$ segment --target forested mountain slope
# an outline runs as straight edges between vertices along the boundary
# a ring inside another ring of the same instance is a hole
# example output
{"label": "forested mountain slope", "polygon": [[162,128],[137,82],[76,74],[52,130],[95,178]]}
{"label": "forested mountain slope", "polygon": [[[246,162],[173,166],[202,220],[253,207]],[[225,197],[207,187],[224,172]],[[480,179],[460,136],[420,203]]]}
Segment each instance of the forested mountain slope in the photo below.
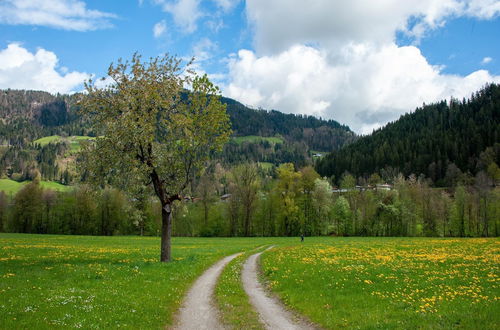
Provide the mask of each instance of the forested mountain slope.
{"label": "forested mountain slope", "polygon": [[[231,119],[234,136],[240,136],[255,135],[269,137],[279,135],[290,141],[304,141],[311,149],[326,151],[335,150],[352,140],[355,135],[348,127],[333,120],[324,120],[311,116],[285,114],[275,110],[268,111],[252,109],[235,100],[223,97],[221,101],[227,105],[227,111]],[[46,92],[38,91],[12,90],[0,90],[0,113],[1,123],[4,130],[0,131],[0,138],[7,139],[17,134],[5,131],[5,127],[12,126],[21,121],[27,126],[37,126],[41,129],[48,128],[59,128],[60,131],[66,129],[65,125],[79,121],[74,107],[76,95],[53,95]],[[37,130],[35,130],[34,137],[39,138],[44,136],[36,136]],[[86,127],[82,123],[80,127]],[[29,141],[33,140],[31,135]]]}
{"label": "forested mountain slope", "polygon": [[232,122],[232,127],[235,136],[246,136],[250,135],[269,136],[281,135],[292,141],[304,141],[311,149],[316,150],[327,151],[336,150],[352,140],[355,136],[348,126],[342,125],[333,120],[324,120],[311,116],[287,114],[274,110],[268,111],[251,109],[232,99],[222,97],[222,101],[227,104],[227,110]]}
{"label": "forested mountain slope", "polygon": [[[50,136],[95,136],[99,133],[93,131],[78,115],[76,109],[76,100],[79,95],[54,95],[39,91],[11,90],[0,90],[0,176],[15,177],[19,179],[30,179],[31,173],[38,169],[44,179],[67,181],[61,179],[68,169],[67,162],[60,159],[67,157],[71,147],[61,139],[49,145],[37,145],[32,142],[38,139]],[[222,153],[217,156],[220,162],[230,164],[246,161],[268,162],[276,165],[281,163],[292,162],[301,167],[312,162],[312,151],[326,151],[335,150],[356,139],[356,135],[347,127],[332,120],[324,120],[309,116],[286,114],[276,111],[257,110],[249,108],[230,98],[221,98],[226,105],[232,124],[234,137],[254,136],[270,137],[274,139],[247,139],[231,140],[225,147]]]}
{"label": "forested mountain slope", "polygon": [[[423,174],[439,185],[447,185],[446,176],[457,169],[473,175],[487,162],[493,161],[499,164],[500,134],[500,85],[492,84],[473,94],[470,99],[461,101],[454,99],[424,106],[411,113],[403,115],[399,119],[343,148],[330,154],[317,163],[317,170],[322,175],[339,177],[346,171],[357,177],[366,177],[374,173],[399,171],[405,175],[416,174]],[[494,158],[487,160],[482,158]]]}

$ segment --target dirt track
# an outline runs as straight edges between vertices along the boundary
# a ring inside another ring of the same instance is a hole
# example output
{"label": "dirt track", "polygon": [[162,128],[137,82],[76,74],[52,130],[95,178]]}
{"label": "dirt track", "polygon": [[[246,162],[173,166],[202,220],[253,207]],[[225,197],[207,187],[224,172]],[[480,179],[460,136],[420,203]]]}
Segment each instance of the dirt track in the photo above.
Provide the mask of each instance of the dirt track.
{"label": "dirt track", "polygon": [[237,253],[222,259],[205,271],[196,281],[189,291],[179,312],[178,321],[174,329],[191,330],[195,330],[208,329],[212,330],[219,329],[224,329],[219,320],[218,314],[218,310],[214,304],[213,299],[214,289],[218,279],[226,264],[242,253]]}
{"label": "dirt track", "polygon": [[300,329],[315,329],[310,325],[296,317],[293,314],[286,310],[278,300],[268,295],[258,280],[258,260],[262,252],[253,255],[248,258],[243,267],[242,276],[243,285],[246,292],[250,299],[250,301],[258,313],[261,321],[267,329],[285,330]]}

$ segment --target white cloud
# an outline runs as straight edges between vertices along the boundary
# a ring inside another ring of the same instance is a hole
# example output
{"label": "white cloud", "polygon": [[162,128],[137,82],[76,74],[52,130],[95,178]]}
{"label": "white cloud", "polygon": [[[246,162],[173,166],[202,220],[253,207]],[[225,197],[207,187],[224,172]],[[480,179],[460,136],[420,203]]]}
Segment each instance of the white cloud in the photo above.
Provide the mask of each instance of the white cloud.
{"label": "white cloud", "polygon": [[322,0],[317,0],[310,2],[287,0],[247,0],[246,4],[247,16],[253,27],[255,34],[255,44],[258,54],[269,54],[282,51],[294,44],[318,43],[322,47],[338,47],[346,43],[352,42],[356,43],[367,42],[378,44],[385,44],[394,40],[395,32],[402,31],[417,38],[423,37],[428,30],[442,27],[448,18],[460,16],[468,16],[480,18],[492,18],[500,15],[500,2],[496,0],[414,0],[410,1],[392,0],[377,1],[355,0],[348,1]]}
{"label": "white cloud", "polygon": [[218,86],[222,86],[227,79],[227,75],[225,73],[215,72],[209,73],[205,71],[204,66],[211,64],[215,56],[215,54],[219,49],[218,44],[207,38],[203,38],[193,45],[192,49],[194,56],[195,61],[191,64],[191,68],[199,75],[207,74],[210,80]]}
{"label": "white cloud", "polygon": [[213,57],[213,52],[217,51],[218,47],[218,45],[209,39],[207,38],[201,38],[195,45],[194,43],[193,50],[194,56],[196,61],[199,62],[207,61]]}
{"label": "white cloud", "polygon": [[88,9],[83,1],[75,0],[39,0],[35,1],[29,0],[2,0],[0,3],[0,22],[5,24],[45,26],[67,30],[84,31],[95,30],[112,26],[110,19],[117,17],[114,14]]}
{"label": "white cloud", "polygon": [[86,79],[90,78],[90,74],[74,71],[61,74],[56,70],[58,60],[56,54],[47,50],[40,48],[33,54],[18,44],[12,43],[5,49],[0,50],[0,88],[23,89],[43,90],[53,93],[70,93],[76,91]]}
{"label": "white cloud", "polygon": [[109,88],[110,87],[115,86],[115,80],[109,76],[105,76],[107,77],[95,78],[97,77],[92,77],[94,81],[94,86],[99,89]]}
{"label": "white cloud", "polygon": [[428,30],[442,27],[450,17],[465,16],[488,18],[497,16],[500,11],[492,1],[436,0],[403,1],[391,0],[372,2],[361,0],[352,0],[348,2],[320,0],[310,3],[286,0],[247,0],[247,16],[253,25],[256,51],[240,50],[237,56],[229,57],[228,81],[224,88],[224,94],[253,106],[293,113],[311,114],[337,120],[348,125],[357,132],[366,133],[425,103],[447,99],[453,96],[459,98],[466,97],[489,82],[500,82],[500,76],[493,76],[484,69],[463,76],[442,73],[443,67],[430,65],[416,46],[398,47],[395,42],[396,33],[401,30],[417,39],[425,36]]}
{"label": "white cloud", "polygon": [[424,103],[446,99],[452,96],[460,98],[468,96],[488,82],[495,81],[500,82],[500,76],[492,76],[485,70],[477,71],[465,77],[443,74],[440,67],[430,65],[415,46],[399,47],[393,43],[380,47],[376,47],[363,44],[345,46],[341,51],[332,56],[330,52],[303,45],[296,45],[276,55],[258,57],[253,51],[240,50],[237,58],[230,59],[229,70],[229,83],[223,91],[226,95],[253,106],[300,114],[309,114],[330,118],[349,125],[355,131],[365,133],[390,121],[398,118],[401,114],[412,110]]}
{"label": "white cloud", "polygon": [[493,59],[490,57],[484,57],[481,62],[482,66],[483,65],[490,63]]}
{"label": "white cloud", "polygon": [[162,20],[154,25],[153,30],[153,34],[155,38],[159,38],[165,34],[166,30],[166,24],[165,20]]}
{"label": "white cloud", "polygon": [[216,33],[224,27],[225,27],[223,19],[220,17],[215,17],[211,19],[206,21],[205,23],[208,28],[213,32]]}
{"label": "white cloud", "polygon": [[172,1],[166,0],[154,0],[154,2],[162,7],[163,11],[170,13],[173,17],[175,24],[180,28],[186,33],[190,33],[194,32],[197,28],[197,22],[203,15],[200,10],[199,5],[201,0],[176,0]]}
{"label": "white cloud", "polygon": [[217,6],[217,7],[221,8],[224,12],[228,12],[235,8],[238,4],[241,1],[239,0],[213,0]]}
{"label": "white cloud", "polygon": [[496,0],[474,0],[472,1],[465,1],[466,4],[465,9],[466,14],[469,16],[475,17],[483,19],[491,19],[498,16],[500,13],[500,1]]}
{"label": "white cloud", "polygon": [[153,0],[154,3],[161,6],[163,11],[170,13],[173,17],[175,24],[185,33],[192,33],[196,31],[198,27],[197,25],[199,20],[204,17],[209,17],[210,19],[205,22],[208,27],[209,28],[216,33],[224,26],[221,16],[228,13],[236,7],[241,0],[212,0],[215,5],[218,9],[215,12],[209,13],[200,8],[201,0]]}

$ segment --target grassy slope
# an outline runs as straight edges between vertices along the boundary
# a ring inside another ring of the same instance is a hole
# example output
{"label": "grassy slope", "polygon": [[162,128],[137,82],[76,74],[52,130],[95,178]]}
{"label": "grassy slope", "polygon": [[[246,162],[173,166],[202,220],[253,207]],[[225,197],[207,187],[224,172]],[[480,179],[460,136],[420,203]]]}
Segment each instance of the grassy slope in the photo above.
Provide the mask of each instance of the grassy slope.
{"label": "grassy slope", "polygon": [[273,290],[289,305],[325,328],[332,329],[343,327],[369,329],[381,328],[388,329],[441,328],[496,329],[500,323],[499,249],[500,239],[367,238],[307,238],[302,246],[274,249],[263,255],[262,262],[264,272]]}
{"label": "grassy slope", "polygon": [[281,143],[283,143],[283,139],[278,137],[272,137],[252,136],[243,136],[239,137],[233,137],[233,141],[234,141],[239,144],[241,144],[244,142],[249,142],[254,143],[262,141],[267,141],[272,144]]}
{"label": "grassy slope", "polygon": [[52,190],[64,192],[69,191],[74,188],[71,186],[63,185],[57,182],[49,181],[41,181],[40,183],[43,188]]}
{"label": "grassy slope", "polygon": [[[18,182],[13,180],[7,179],[0,179],[0,191],[4,191],[8,194],[16,194],[22,187],[31,181]],[[43,188],[58,191],[69,191],[73,187],[60,184],[56,182],[48,181],[41,181],[40,183]]]}
{"label": "grassy slope", "polygon": [[258,162],[257,164],[263,169],[271,169],[274,165],[273,163],[267,162]]}
{"label": "grassy slope", "polygon": [[35,144],[39,144],[42,146],[46,145],[50,143],[62,142],[65,141],[69,143],[70,145],[70,152],[73,153],[78,152],[80,149],[80,141],[96,139],[94,137],[84,136],[71,136],[63,138],[63,137],[56,135],[52,136],[49,136],[38,139],[32,142]]}
{"label": "grassy slope", "polygon": [[7,194],[14,194],[18,192],[24,185],[26,183],[22,182],[22,183],[12,180],[8,179],[0,179],[0,191],[4,191]]}
{"label": "grassy slope", "polygon": [[237,252],[252,249],[263,244],[266,239],[241,238],[173,238],[173,263],[159,263],[159,239],[143,237],[109,237],[0,234],[0,301],[0,328],[10,329],[19,328],[66,328],[71,327],[94,328],[160,328],[171,323],[185,293],[193,281],[208,267],[223,256]]}
{"label": "grassy slope", "polygon": [[42,146],[44,146],[50,143],[52,143],[59,142],[61,139],[61,137],[57,135],[52,135],[54,136],[49,136],[43,137],[32,142],[35,144],[39,144]]}

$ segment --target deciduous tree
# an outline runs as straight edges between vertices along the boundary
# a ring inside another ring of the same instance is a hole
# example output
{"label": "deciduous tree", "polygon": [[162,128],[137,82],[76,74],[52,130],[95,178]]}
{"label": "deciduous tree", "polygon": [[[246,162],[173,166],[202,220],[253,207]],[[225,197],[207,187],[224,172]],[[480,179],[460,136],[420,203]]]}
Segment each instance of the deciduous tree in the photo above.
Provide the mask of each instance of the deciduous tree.
{"label": "deciduous tree", "polygon": [[[83,149],[84,162],[81,170],[87,173],[88,177],[101,184],[110,184],[127,190],[131,187],[139,185],[151,185],[162,206],[161,261],[171,261],[172,204],[178,200],[196,172],[213,151],[220,150],[230,136],[230,122],[219,96],[219,89],[210,82],[206,75],[197,76],[177,58],[167,55],[150,59],[144,63],[136,53],[131,60],[110,65],[108,75],[111,82],[107,87],[99,88],[92,80],[85,84],[86,92],[80,102],[81,113],[92,123],[100,135],[94,142],[86,145]],[[190,87],[192,91],[186,92],[185,87]]]}

